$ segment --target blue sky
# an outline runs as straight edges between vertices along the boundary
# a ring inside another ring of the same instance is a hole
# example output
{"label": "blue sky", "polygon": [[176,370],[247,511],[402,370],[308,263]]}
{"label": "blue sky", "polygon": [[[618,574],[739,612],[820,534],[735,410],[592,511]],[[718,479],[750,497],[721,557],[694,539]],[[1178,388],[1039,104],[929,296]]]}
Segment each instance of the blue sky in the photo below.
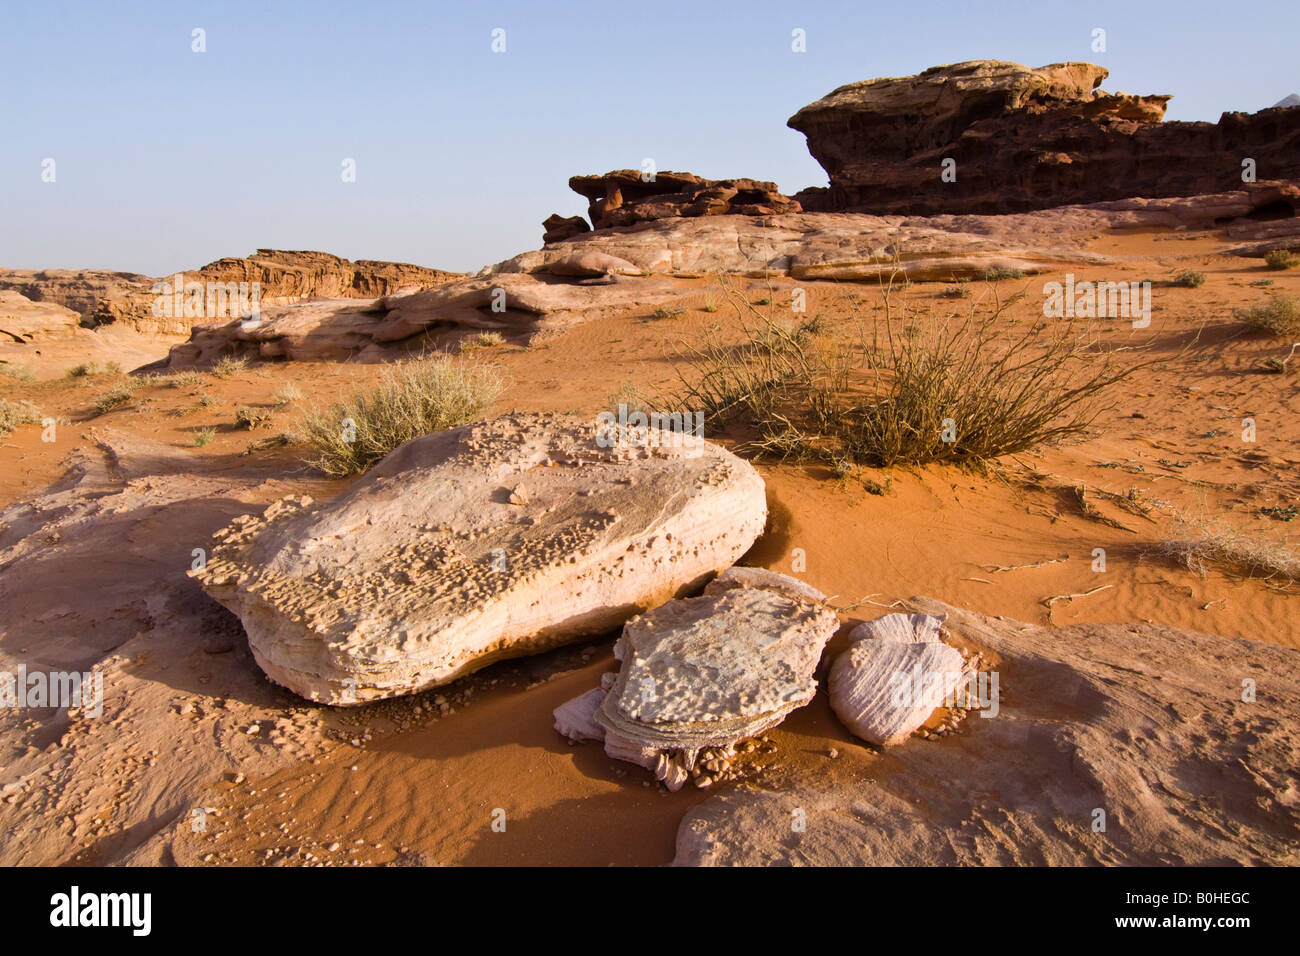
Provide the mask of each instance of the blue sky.
{"label": "blue sky", "polygon": [[[1294,45],[1300,10],[1296,0],[1089,3],[1028,0],[904,3],[843,2],[478,3],[404,2],[68,2],[6,3],[0,11],[0,267],[113,268],[160,275],[264,247],[324,250],[351,258],[391,259],[467,271],[540,245],[541,222],[550,212],[585,213],[585,201],[567,189],[568,176],[638,166],[649,156],[660,169],[774,180],[786,192],[826,182],[800,135],[783,124],[797,109],[848,81],[916,73],[930,66],[981,57],[1032,64],[1088,59],[1112,70],[1106,89],[1174,95],[1167,118],[1216,120],[1222,111],[1262,109],[1300,88]],[[806,30],[807,53],[791,53],[791,30]],[[1094,27],[1107,29],[1107,52],[1091,51]],[[491,30],[505,29],[506,53],[491,52]],[[195,27],[206,30],[206,53],[190,50]],[[356,159],[356,182],[341,181],[343,159]],[[55,159],[55,183],[40,181],[45,158]]]}

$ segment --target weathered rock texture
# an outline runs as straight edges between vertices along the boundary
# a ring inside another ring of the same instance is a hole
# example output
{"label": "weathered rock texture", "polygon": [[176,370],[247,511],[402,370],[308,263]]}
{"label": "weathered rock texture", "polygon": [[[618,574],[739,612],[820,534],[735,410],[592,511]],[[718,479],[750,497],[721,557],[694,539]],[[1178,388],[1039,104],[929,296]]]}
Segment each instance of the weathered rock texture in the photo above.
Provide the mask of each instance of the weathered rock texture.
{"label": "weathered rock texture", "polygon": [[[1169,96],[1140,96],[1099,90],[1109,71],[1089,63],[1055,64],[1035,69],[1000,61],[973,61],[930,69],[916,76],[856,82],[839,88],[791,117],[787,125],[807,135],[809,151],[827,171],[831,186],[801,191],[795,197],[807,210],[849,210],[880,214],[1005,213],[1130,197],[1165,197],[1222,192],[1242,185],[1242,160],[1253,159],[1258,180],[1300,178],[1300,109],[1270,108],[1253,114],[1225,113],[1218,122],[1161,122]],[[941,163],[947,158],[956,162],[956,181],[941,181]],[[1294,216],[1294,204],[1275,213]]]}
{"label": "weathered rock texture", "polygon": [[580,216],[562,217],[558,214],[551,214],[543,223],[544,233],[542,241],[546,244],[567,239],[591,231],[591,226]]}
{"label": "weathered rock texture", "polygon": [[26,344],[48,338],[71,336],[79,326],[80,318],[76,312],[53,301],[33,301],[18,292],[0,289],[0,336],[19,344]]}
{"label": "weathered rock texture", "polygon": [[838,656],[829,673],[828,688],[832,709],[851,732],[876,746],[887,746],[905,741],[956,688],[965,670],[965,662],[957,650],[943,642],[941,617],[926,615],[890,614],[857,627],[850,634],[851,646]]}
{"label": "weathered rock texture", "polygon": [[191,574],[243,622],[256,660],[273,680],[312,700],[345,705],[406,694],[451,681],[499,659],[526,655],[618,627],[631,616],[698,587],[743,554],[763,530],[766,514],[764,484],[752,466],[704,440],[685,447],[674,434],[652,430],[649,447],[597,446],[595,423],[564,416],[519,413],[418,438],[394,451],[340,497],[324,507],[292,496],[272,505],[262,517],[245,516],[220,532],[205,568]]}
{"label": "weathered rock texture", "polygon": [[[945,625],[956,636],[984,651],[1000,676],[1000,705],[996,718],[964,720],[961,732],[932,742],[917,739],[872,759],[867,769],[837,775],[833,764],[821,783],[787,779],[772,792],[741,790],[710,798],[687,813],[678,832],[676,863],[691,865],[1163,865],[1300,864],[1300,732],[1293,717],[1300,709],[1300,653],[1279,646],[1139,624],[1091,624],[1049,628],[991,618],[924,599],[913,599],[911,610],[948,617]],[[1243,701],[1243,680],[1256,683],[1255,700]],[[806,821],[802,833],[790,826],[796,808]],[[1093,831],[1098,809],[1105,813],[1105,832]]]}
{"label": "weathered rock texture", "polygon": [[640,171],[624,169],[598,175],[571,177],[569,187],[588,199],[591,224],[598,229],[658,220],[732,214],[736,215],[761,216],[802,211],[799,202],[781,194],[774,183],[747,179],[711,181],[690,173],[669,171],[657,172],[652,181],[644,181]]}
{"label": "weathered rock texture", "polygon": [[672,790],[680,789],[706,747],[730,754],[736,743],[778,725],[790,711],[809,703],[816,691],[814,673],[825,645],[837,629],[838,619],[819,592],[791,578],[758,569],[735,568],[725,572],[698,597],[672,601],[628,622],[613,652],[622,665],[616,676],[601,687],[569,702],[555,711],[556,730],[572,739],[603,739],[608,755],[645,766]]}
{"label": "weathered rock texture", "polygon": [[83,319],[89,319],[101,301],[128,295],[148,288],[154,280],[141,274],[103,270],[0,270],[0,290],[9,290],[17,292],[34,302],[51,303],[63,306],[77,313]]}

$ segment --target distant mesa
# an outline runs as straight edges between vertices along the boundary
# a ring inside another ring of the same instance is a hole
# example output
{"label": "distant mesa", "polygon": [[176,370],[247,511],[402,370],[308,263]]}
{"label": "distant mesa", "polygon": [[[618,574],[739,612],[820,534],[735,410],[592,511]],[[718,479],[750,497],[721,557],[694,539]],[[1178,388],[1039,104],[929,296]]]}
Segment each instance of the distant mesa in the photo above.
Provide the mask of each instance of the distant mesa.
{"label": "distant mesa", "polygon": [[[1253,159],[1259,181],[1300,178],[1300,113],[1226,113],[1216,122],[1162,122],[1169,96],[1103,92],[1099,87],[1109,71],[1082,61],[1034,68],[1002,61],[980,60],[933,68],[915,76],[864,81],[845,85],[798,111],[787,124],[806,135],[809,151],[828,173],[829,188],[808,188],[794,195],[806,210],[911,215],[1007,213],[1136,197],[1157,198],[1226,192],[1241,187],[1243,158]],[[953,161],[951,181],[940,178],[945,160]]]}

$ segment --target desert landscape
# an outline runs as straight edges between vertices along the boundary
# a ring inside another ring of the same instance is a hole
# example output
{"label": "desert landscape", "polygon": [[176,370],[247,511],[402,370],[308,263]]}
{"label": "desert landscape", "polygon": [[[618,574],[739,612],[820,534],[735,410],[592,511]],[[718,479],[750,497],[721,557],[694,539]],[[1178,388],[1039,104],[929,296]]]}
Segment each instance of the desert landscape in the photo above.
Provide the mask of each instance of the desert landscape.
{"label": "desert landscape", "polygon": [[[1032,67],[990,58],[848,84],[799,110],[787,123],[825,170],[827,184],[784,193],[772,181],[640,168],[572,176],[588,215],[548,217],[535,247],[474,272],[266,247],[163,276],[92,269],[0,269],[0,675],[0,862],[7,866],[1081,866],[1292,866],[1300,852],[1300,99],[1206,123],[1164,120],[1169,96],[1108,92],[1108,69],[1082,61]],[[735,173],[766,174],[758,156]]]}

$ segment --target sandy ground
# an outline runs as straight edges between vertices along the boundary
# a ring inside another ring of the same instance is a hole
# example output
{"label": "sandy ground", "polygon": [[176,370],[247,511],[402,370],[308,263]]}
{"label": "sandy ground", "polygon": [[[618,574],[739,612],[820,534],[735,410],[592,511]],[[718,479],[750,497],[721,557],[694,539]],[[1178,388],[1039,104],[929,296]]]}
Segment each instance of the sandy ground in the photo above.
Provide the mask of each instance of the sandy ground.
{"label": "sandy ground", "polygon": [[[1209,279],[1200,289],[1156,285],[1151,329],[1110,321],[1102,340],[1108,345],[1145,346],[1163,361],[1116,388],[1114,402],[1084,441],[1005,459],[985,474],[945,467],[859,471],[841,478],[820,467],[760,462],[769,493],[770,528],[743,562],[794,574],[832,596],[847,625],[830,649],[837,651],[850,624],[879,615],[900,598],[922,593],[976,611],[1038,623],[1144,621],[1300,648],[1296,591],[1282,582],[1189,571],[1154,553],[1177,514],[1220,521],[1291,548],[1300,524],[1269,518],[1260,508],[1300,504],[1300,363],[1284,376],[1259,373],[1257,363],[1290,347],[1245,334],[1230,312],[1279,291],[1300,294],[1300,273],[1269,271],[1251,261],[1216,254],[1222,240],[1212,235],[1128,234],[1098,237],[1092,249],[1124,260],[1123,270],[1077,269],[1076,279],[1166,279],[1179,268],[1203,270]],[[274,706],[285,719],[309,713],[313,729],[294,751],[238,772],[213,764],[202,799],[220,821],[202,834],[178,824],[159,834],[141,862],[223,863],[656,864],[670,861],[678,820],[706,791],[665,792],[641,769],[609,760],[597,745],[571,746],[552,731],[550,710],[612,669],[611,636],[529,660],[507,662],[418,697],[326,714],[267,684],[245,653],[227,654],[205,682],[182,682],[187,700],[241,696],[221,681],[266,685],[242,696],[250,708]],[[53,443],[30,425],[0,439],[0,506],[29,499],[57,483],[76,454],[91,454],[105,430],[172,448],[171,469],[190,461],[212,481],[245,482],[224,506],[190,519],[168,587],[198,590],[183,574],[191,536],[209,535],[233,515],[305,487],[324,498],[347,483],[322,481],[302,464],[303,448],[249,449],[250,442],[290,429],[303,408],[363,386],[382,370],[371,366],[265,365],[181,387],[161,383],[141,387],[127,406],[96,416],[90,405],[122,376],[64,377],[75,356],[49,344],[25,360],[37,381],[0,380],[0,397],[28,399],[61,420]],[[506,345],[475,354],[502,364],[512,381],[498,407],[595,413],[624,384],[671,385],[674,351],[726,317],[702,308],[723,298],[705,279],[699,285],[699,307],[666,319],[636,313],[575,328],[525,348]],[[858,746],[833,717],[823,694],[776,729],[746,767],[760,783],[816,774],[864,780],[889,772],[896,761]],[[806,283],[809,311],[837,327],[882,308],[874,285]],[[110,858],[111,816],[93,843],[70,832],[61,853],[52,841],[22,862]],[[997,283],[997,294],[1028,293],[1007,310],[1008,321],[1039,321],[1045,275]],[[129,368],[165,353],[170,341],[132,342],[105,336],[97,347]],[[941,284],[915,283],[905,292],[912,306],[941,314],[970,304],[943,298]],[[251,432],[233,425],[237,407],[269,412],[271,425]],[[110,563],[83,573],[107,589],[132,568]],[[789,297],[747,279],[738,284],[753,303],[771,295],[778,309]],[[9,621],[0,645],[13,655],[22,629]],[[303,395],[283,404],[275,393],[291,382]],[[1257,441],[1241,440],[1245,417],[1256,420]],[[1092,570],[1096,548],[1106,549],[1107,571]],[[976,301],[989,301],[994,289],[976,284]],[[210,427],[215,437],[198,448],[194,437]],[[505,811],[505,831],[491,827],[497,809]],[[127,738],[108,754],[140,748]],[[222,732],[239,738],[238,720]]]}

